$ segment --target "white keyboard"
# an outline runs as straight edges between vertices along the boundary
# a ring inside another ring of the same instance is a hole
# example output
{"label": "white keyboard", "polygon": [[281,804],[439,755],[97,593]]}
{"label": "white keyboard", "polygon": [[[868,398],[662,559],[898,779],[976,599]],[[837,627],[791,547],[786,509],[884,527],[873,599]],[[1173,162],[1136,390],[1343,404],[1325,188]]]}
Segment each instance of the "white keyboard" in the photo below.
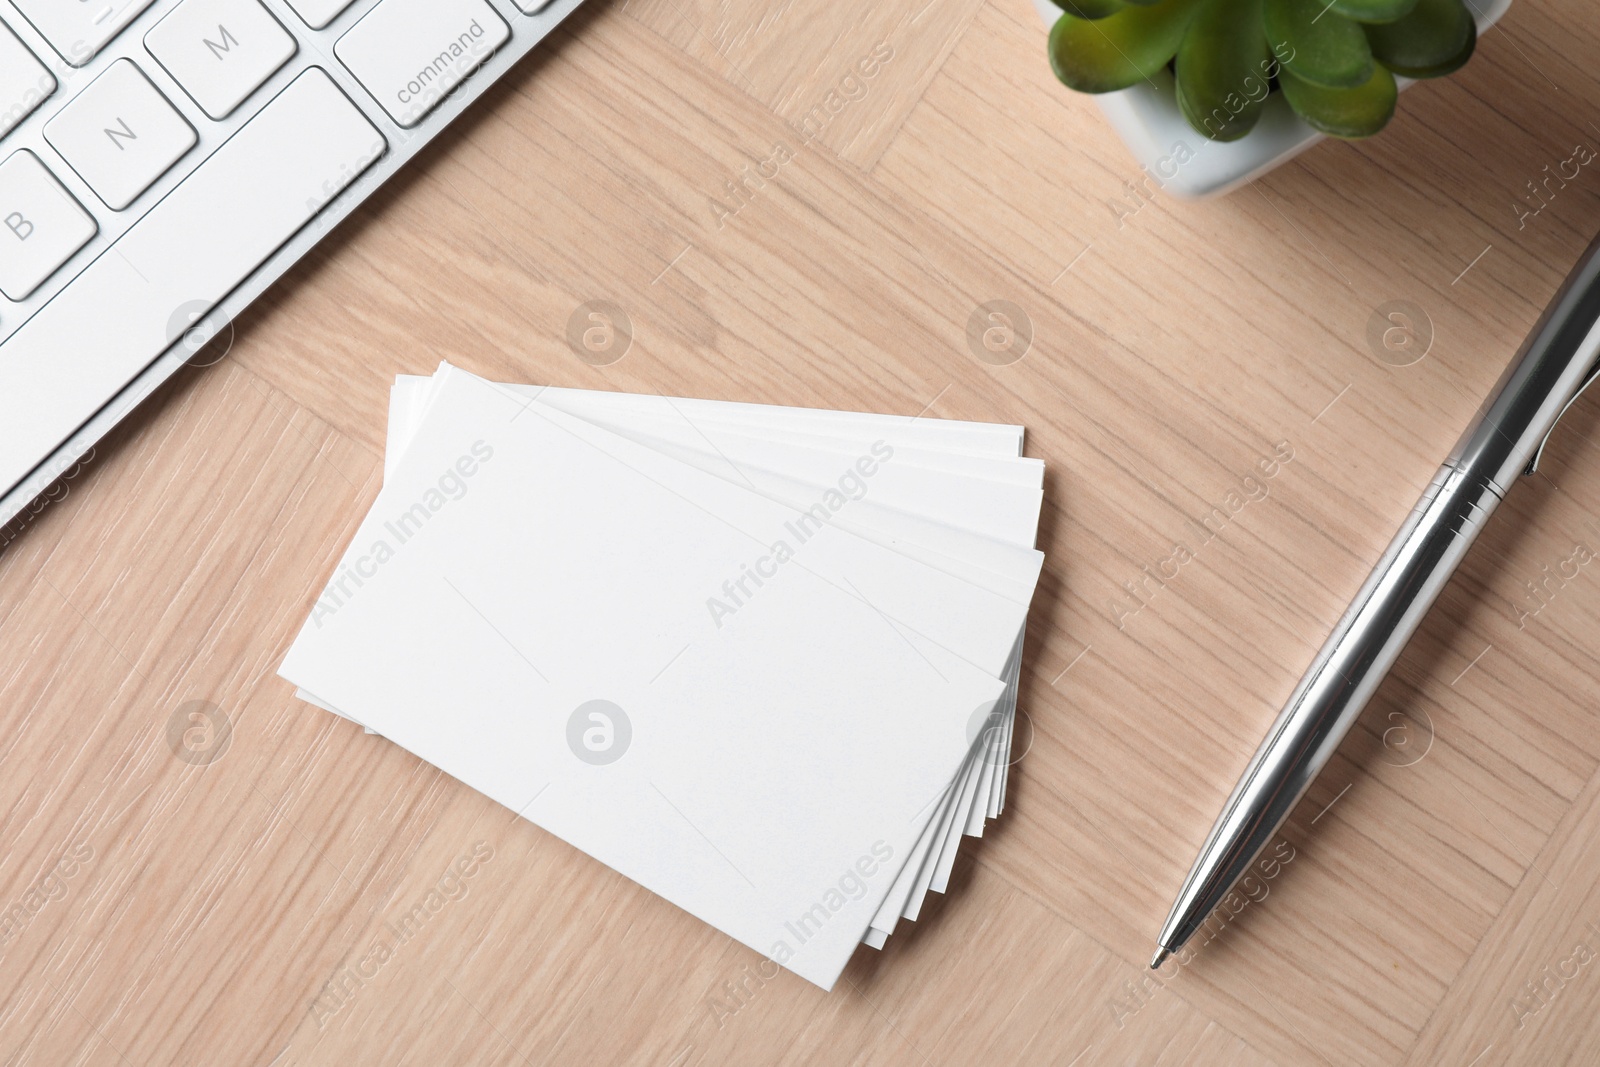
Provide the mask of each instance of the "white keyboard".
{"label": "white keyboard", "polygon": [[11,519],[188,358],[577,6],[580,0],[0,0],[0,525]]}

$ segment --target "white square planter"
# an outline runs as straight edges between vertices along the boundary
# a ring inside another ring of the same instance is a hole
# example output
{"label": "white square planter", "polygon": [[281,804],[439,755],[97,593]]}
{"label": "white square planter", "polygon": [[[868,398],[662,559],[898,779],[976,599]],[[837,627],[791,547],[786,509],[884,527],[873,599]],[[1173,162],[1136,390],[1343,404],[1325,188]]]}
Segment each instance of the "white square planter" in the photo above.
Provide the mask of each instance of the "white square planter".
{"label": "white square planter", "polygon": [[[1271,94],[1257,125],[1247,136],[1232,142],[1213,142],[1197,133],[1185,120],[1176,105],[1174,81],[1169,70],[1163,69],[1147,83],[1093,97],[1105,116],[1143,168],[1168,192],[1180,197],[1195,198],[1223,195],[1284,163],[1325,137],[1294,114],[1280,91]],[[1483,0],[1465,0],[1475,13],[1480,36],[1506,12],[1512,0],[1490,0],[1482,7]],[[1032,0],[1047,26],[1052,26],[1063,12],[1050,0]],[[1396,77],[1401,91],[1413,83],[1411,79]],[[1174,157],[1186,155],[1190,157],[1180,165]]]}

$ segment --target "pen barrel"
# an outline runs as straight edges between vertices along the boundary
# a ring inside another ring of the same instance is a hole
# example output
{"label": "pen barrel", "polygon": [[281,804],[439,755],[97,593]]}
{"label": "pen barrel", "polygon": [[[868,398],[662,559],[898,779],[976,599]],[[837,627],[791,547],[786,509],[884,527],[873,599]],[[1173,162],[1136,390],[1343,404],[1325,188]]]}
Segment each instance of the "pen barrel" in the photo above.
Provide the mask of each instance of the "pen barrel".
{"label": "pen barrel", "polygon": [[1500,491],[1481,475],[1447,463],[1433,479],[1273,724],[1215,823],[1177,900],[1159,942],[1173,952],[1196,932],[1268,845],[1354,723],[1446,585],[1501,499]]}
{"label": "pen barrel", "polygon": [[1600,365],[1600,241],[1597,237],[1574,267],[1458,442],[1446,462],[1488,482],[1503,496],[1521,474],[1529,470],[1558,421],[1581,392],[1594,381]]}
{"label": "pen barrel", "polygon": [[1360,714],[1444,588],[1492,512],[1520,473],[1534,469],[1553,428],[1585,388],[1600,378],[1600,240],[1596,239],[1577,263],[1493,391],[1411,513],[1280,714],[1223,809],[1184,884],[1158,941],[1166,952],[1175,952],[1199,929],[1274,836]]}

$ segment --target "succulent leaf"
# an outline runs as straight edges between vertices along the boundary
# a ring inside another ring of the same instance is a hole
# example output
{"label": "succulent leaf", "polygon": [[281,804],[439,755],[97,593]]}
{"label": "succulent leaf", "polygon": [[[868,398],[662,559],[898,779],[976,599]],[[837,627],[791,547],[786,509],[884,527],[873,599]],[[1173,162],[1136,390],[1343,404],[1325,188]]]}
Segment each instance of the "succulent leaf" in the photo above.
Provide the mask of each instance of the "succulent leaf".
{"label": "succulent leaf", "polygon": [[1207,0],[1190,25],[1178,49],[1176,67],[1178,104],[1185,118],[1196,131],[1214,140],[1229,141],[1243,137],[1255,126],[1269,91],[1273,64],[1262,25],[1261,0]]}
{"label": "succulent leaf", "polygon": [[1383,128],[1393,116],[1397,94],[1397,87],[1392,73],[1381,64],[1375,64],[1373,74],[1364,85],[1353,88],[1328,88],[1303,80],[1286,67],[1279,73],[1279,84],[1293,110],[1312,127],[1331,136],[1347,139],[1356,139],[1371,136]]}
{"label": "succulent leaf", "polygon": [[1350,139],[1372,136],[1392,119],[1396,102],[1396,75],[1425,79],[1451,73],[1467,62],[1475,50],[1477,30],[1467,0],[1053,0],[1064,12],[1050,33],[1050,61],[1058,79],[1075,90],[1094,93],[1118,91],[1151,79],[1169,62],[1174,66],[1176,103],[1189,125],[1211,140],[1230,141],[1246,136],[1258,123],[1275,78],[1289,106],[1319,132]]}
{"label": "succulent leaf", "polygon": [[1347,88],[1363,85],[1372,77],[1373,52],[1361,25],[1327,7],[1324,0],[1264,0],[1263,23],[1267,37],[1283,64],[1303,80],[1326,87]]}
{"label": "succulent leaf", "polygon": [[1049,49],[1052,68],[1059,79],[1072,89],[1092,94],[1118,90],[1141,82],[1165,66],[1173,58],[1196,11],[1207,0],[1161,0],[1153,4],[1127,7],[1103,18],[1091,20],[1066,14],[1057,20],[1050,34]]}
{"label": "succulent leaf", "polygon": [[1331,0],[1331,10],[1346,17],[1362,23],[1385,23],[1394,21],[1406,15],[1415,7],[1417,0]]}
{"label": "succulent leaf", "polygon": [[1408,14],[1395,22],[1365,27],[1365,32],[1375,56],[1395,73],[1412,78],[1431,78],[1449,74],[1464,65],[1474,52],[1476,41],[1476,24],[1461,0],[1418,0],[1416,7]]}

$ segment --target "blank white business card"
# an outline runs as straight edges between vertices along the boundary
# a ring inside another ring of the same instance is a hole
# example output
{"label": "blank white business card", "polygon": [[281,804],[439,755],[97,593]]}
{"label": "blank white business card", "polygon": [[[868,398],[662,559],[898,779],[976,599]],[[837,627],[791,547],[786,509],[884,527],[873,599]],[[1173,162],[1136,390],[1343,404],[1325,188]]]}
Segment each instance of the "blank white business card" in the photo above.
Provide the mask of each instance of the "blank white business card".
{"label": "blank white business card", "polygon": [[[718,625],[704,605],[731,575],[740,577],[794,511],[552,410],[539,410],[458,371],[438,387],[425,423],[387,484],[282,669],[285,676],[419,755],[802,975],[831,986],[966,755],[971,715],[994,704],[1004,686],[903,619],[928,601],[928,581],[968,615],[973,648],[995,644],[980,628],[1012,624],[1009,600],[922,566],[880,547],[831,527],[813,534],[779,570]],[[631,738],[623,758],[600,766],[581,759],[586,707],[598,699],[627,717]]]}

